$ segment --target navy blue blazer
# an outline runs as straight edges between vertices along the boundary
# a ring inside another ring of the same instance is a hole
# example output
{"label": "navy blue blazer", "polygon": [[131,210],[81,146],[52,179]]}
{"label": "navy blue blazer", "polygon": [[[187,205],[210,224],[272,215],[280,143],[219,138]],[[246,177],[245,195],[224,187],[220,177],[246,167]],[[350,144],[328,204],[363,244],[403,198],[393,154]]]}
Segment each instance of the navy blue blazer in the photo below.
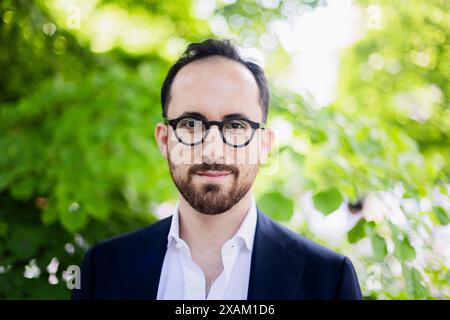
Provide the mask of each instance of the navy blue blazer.
{"label": "navy blue blazer", "polygon": [[[351,262],[347,257],[334,252],[303,237],[273,220],[257,208],[258,215],[251,261],[251,267],[247,300],[264,300],[268,299],[279,300],[315,299],[361,299],[362,295],[355,271]],[[84,257],[81,268],[81,288],[72,290],[72,299],[147,299],[156,300],[161,270],[167,247],[167,239],[172,217],[172,215],[149,226],[127,234],[103,241],[91,247]]]}

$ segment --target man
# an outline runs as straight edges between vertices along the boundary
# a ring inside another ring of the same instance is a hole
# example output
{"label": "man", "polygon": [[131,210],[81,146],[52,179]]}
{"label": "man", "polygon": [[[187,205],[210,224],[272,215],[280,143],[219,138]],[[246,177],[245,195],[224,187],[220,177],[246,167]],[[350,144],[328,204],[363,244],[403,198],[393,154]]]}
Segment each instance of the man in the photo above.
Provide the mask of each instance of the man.
{"label": "man", "polygon": [[353,266],[349,259],[310,241],[275,222],[257,207],[251,190],[259,165],[267,156],[273,146],[274,132],[264,126],[268,114],[269,92],[263,70],[257,64],[244,60],[231,42],[208,39],[203,42],[189,45],[183,56],[171,67],[163,84],[161,94],[164,122],[157,125],[155,135],[161,153],[168,161],[171,176],[180,194],[178,203],[172,215],[146,228],[99,243],[87,252],[81,268],[81,288],[73,291],[72,299],[329,299],[361,299],[361,292]]}

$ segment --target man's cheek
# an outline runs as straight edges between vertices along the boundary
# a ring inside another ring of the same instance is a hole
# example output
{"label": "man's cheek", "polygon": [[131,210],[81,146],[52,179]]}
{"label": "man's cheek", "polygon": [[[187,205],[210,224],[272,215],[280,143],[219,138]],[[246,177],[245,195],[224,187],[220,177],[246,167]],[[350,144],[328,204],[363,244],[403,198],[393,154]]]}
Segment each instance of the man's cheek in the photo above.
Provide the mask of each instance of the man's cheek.
{"label": "man's cheek", "polygon": [[254,165],[258,163],[258,154],[257,145],[252,143],[248,145],[248,146],[237,149],[234,156],[234,165],[241,166],[243,166]]}
{"label": "man's cheek", "polygon": [[202,160],[201,159],[201,154],[200,156],[196,150],[198,148],[194,147],[186,146],[180,143],[174,143],[170,145],[169,154],[170,161],[175,165],[185,165],[200,164]]}

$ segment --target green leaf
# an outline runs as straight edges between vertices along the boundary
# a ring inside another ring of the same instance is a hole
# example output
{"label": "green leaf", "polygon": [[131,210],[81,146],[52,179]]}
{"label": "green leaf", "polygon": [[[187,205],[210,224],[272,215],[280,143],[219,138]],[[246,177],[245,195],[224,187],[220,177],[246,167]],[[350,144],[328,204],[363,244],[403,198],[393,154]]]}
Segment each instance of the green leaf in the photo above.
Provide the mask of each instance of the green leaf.
{"label": "green leaf", "polygon": [[48,207],[42,211],[41,218],[42,223],[45,225],[49,225],[56,221],[58,217],[58,214],[56,209],[51,206]]}
{"label": "green leaf", "polygon": [[304,168],[306,158],[304,155],[292,149],[288,149],[289,152],[290,150],[290,155],[292,159],[295,163],[295,165],[302,168],[303,166]]}
{"label": "green leaf", "polygon": [[0,174],[0,190],[3,190],[13,179],[13,174],[10,172],[3,172],[1,173]]}
{"label": "green leaf", "polygon": [[281,221],[288,221],[292,217],[294,205],[292,199],[285,196],[279,192],[270,192],[262,195],[258,200],[258,206],[266,213],[276,220]]}
{"label": "green leaf", "polygon": [[0,220],[0,238],[6,238],[6,237],[8,233],[8,223],[2,220]]}
{"label": "green leaf", "polygon": [[355,243],[361,239],[365,237],[365,230],[364,225],[365,227],[366,222],[364,219],[360,219],[356,225],[350,230],[348,231],[347,236],[349,242],[351,243]]}
{"label": "green leaf", "polygon": [[7,248],[11,251],[13,255],[16,260],[22,260],[29,259],[33,258],[37,251],[40,245],[45,241],[44,234],[41,234],[38,229],[34,229],[31,227],[24,227],[19,225],[11,230],[11,235],[7,240]]}
{"label": "green leaf", "polygon": [[412,267],[403,266],[403,274],[405,281],[406,289],[408,294],[411,299],[426,299],[429,295],[429,291],[424,283],[421,275],[418,270]]}
{"label": "green leaf", "polygon": [[413,260],[416,256],[416,252],[414,248],[412,247],[407,238],[403,239],[402,241],[394,239],[395,250],[394,255],[401,261],[406,261]]}
{"label": "green leaf", "polygon": [[73,233],[78,231],[82,229],[86,225],[88,220],[86,212],[83,210],[78,210],[74,212],[66,211],[65,211],[60,215],[60,219],[63,226],[69,231]]}
{"label": "green leaf", "polygon": [[333,212],[338,209],[341,204],[343,200],[342,195],[339,190],[335,188],[332,188],[327,190],[316,193],[313,197],[313,202],[315,207],[323,213],[327,215]]}
{"label": "green leaf", "polygon": [[14,184],[10,190],[11,194],[15,199],[22,200],[26,200],[30,198],[34,189],[34,185],[32,180],[31,178],[28,178],[20,180]]}
{"label": "green leaf", "polygon": [[312,143],[319,144],[325,142],[327,139],[327,133],[322,130],[321,130],[315,129],[317,130],[312,130],[310,133],[310,138],[312,142]]}
{"label": "green leaf", "polygon": [[372,221],[366,221],[364,227],[366,236],[371,237],[375,234],[376,230],[376,223]]}
{"label": "green leaf", "polygon": [[433,208],[433,211],[438,220],[441,225],[446,225],[450,223],[450,219],[448,214],[442,207],[438,206]]}
{"label": "green leaf", "polygon": [[385,240],[383,238],[376,234],[374,234],[371,239],[373,251],[376,258],[380,260],[384,258],[386,256],[387,252],[387,248]]}

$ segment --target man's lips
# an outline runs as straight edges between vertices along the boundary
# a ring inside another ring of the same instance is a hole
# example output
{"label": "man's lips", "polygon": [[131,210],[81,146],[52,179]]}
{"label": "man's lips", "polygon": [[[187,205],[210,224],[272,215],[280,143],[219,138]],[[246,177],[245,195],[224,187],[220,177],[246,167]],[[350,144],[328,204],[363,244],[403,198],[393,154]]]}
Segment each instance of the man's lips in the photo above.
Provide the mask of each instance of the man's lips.
{"label": "man's lips", "polygon": [[213,177],[221,177],[229,175],[232,172],[226,171],[197,171],[196,174],[200,176]]}

